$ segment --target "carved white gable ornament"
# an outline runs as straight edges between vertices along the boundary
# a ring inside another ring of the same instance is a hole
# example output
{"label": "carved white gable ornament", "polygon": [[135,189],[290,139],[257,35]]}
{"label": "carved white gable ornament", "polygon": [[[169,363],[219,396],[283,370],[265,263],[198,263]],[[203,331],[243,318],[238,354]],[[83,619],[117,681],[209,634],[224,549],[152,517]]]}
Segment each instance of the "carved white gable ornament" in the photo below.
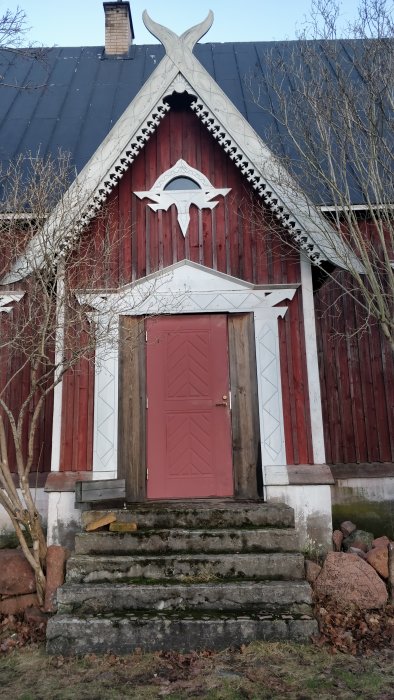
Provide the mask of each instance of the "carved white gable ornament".
{"label": "carved white gable ornament", "polygon": [[173,203],[177,209],[178,222],[185,238],[190,220],[190,208],[192,204],[201,209],[214,209],[219,202],[210,200],[220,195],[224,197],[230,192],[230,188],[214,188],[208,178],[199,171],[193,168],[182,159],[160,176],[149,191],[134,192],[141,199],[150,198],[154,203],[148,205],[153,211],[168,210]]}

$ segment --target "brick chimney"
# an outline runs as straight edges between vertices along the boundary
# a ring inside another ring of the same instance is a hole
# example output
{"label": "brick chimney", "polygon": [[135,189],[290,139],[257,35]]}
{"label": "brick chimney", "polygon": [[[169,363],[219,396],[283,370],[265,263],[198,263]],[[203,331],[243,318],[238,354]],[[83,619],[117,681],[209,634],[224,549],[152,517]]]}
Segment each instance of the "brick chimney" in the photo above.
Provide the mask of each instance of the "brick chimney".
{"label": "brick chimney", "polygon": [[134,38],[134,34],[129,1],[117,0],[119,1],[107,2],[103,3],[105,18],[105,54],[108,56],[121,56],[127,54]]}

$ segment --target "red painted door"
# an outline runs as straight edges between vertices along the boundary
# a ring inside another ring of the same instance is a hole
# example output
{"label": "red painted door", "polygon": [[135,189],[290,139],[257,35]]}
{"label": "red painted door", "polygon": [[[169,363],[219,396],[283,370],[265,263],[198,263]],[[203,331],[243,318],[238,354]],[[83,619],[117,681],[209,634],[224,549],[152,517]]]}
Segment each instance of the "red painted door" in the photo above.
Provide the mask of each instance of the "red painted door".
{"label": "red painted door", "polygon": [[147,321],[147,465],[148,469],[147,492],[148,498],[156,499],[220,497],[233,495],[232,449],[229,398],[229,377],[227,320],[225,315],[184,315],[159,317]]}

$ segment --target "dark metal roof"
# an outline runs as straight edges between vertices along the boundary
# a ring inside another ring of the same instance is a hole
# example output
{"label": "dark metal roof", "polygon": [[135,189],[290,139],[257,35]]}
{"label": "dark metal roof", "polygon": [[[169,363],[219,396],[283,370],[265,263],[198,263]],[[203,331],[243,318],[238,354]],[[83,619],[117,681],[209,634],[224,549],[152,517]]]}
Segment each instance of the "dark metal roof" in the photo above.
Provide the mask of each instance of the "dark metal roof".
{"label": "dark metal roof", "polygon": [[[44,156],[57,154],[59,149],[70,153],[76,170],[80,171],[98,147],[106,135],[163,57],[165,51],[161,45],[133,45],[126,58],[107,58],[102,47],[52,48],[45,52],[43,60],[37,61],[18,53],[5,50],[0,51],[0,161],[7,161],[26,151]],[[267,57],[275,54],[277,64],[287,61],[299,42],[262,42],[251,43],[196,44],[195,55],[270,148],[279,153],[296,159],[291,142],[285,130],[280,128],[271,113],[275,98],[266,79]],[[340,42],[344,61],[351,61],[351,53],[358,42]],[[362,196],[355,185],[353,196],[355,204],[362,201]],[[285,90],[292,90],[290,78],[283,83]],[[328,203],[325,193],[321,192],[317,198]],[[360,78],[349,71],[349,77],[357,82]],[[271,62],[270,71],[275,63]]]}
{"label": "dark metal roof", "polygon": [[59,148],[71,154],[76,168],[79,172],[92,155],[164,55],[162,46],[133,46],[127,59],[105,58],[103,47],[53,48],[45,52],[43,61],[39,61],[6,51],[0,52],[0,73],[1,77],[0,96],[0,159],[4,161],[15,158],[18,154],[28,151],[35,153],[39,150],[41,155],[57,154]]}

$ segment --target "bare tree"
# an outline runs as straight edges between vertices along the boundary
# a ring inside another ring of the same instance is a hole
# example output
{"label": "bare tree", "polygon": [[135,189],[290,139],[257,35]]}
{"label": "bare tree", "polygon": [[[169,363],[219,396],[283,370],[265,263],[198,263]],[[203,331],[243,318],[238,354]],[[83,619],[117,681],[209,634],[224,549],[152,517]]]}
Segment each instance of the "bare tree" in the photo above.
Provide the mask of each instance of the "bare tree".
{"label": "bare tree", "polygon": [[354,263],[324,223],[320,232],[327,247],[332,249],[339,264],[348,271],[348,275],[335,275],[343,293],[351,294],[364,311],[365,322],[375,319],[394,350],[394,167],[393,144],[394,104],[394,42],[393,5],[390,0],[360,0],[356,19],[343,31],[345,38],[338,39],[341,4],[335,0],[313,0],[311,16],[297,42],[287,42],[266,48],[261,57],[263,78],[250,80],[254,100],[266,113],[266,140],[277,154],[276,176],[278,185],[286,188],[289,198],[299,196],[300,188],[305,194],[305,205],[309,207],[311,201],[320,208],[355,254]]}
{"label": "bare tree", "polygon": [[25,12],[19,7],[13,10],[7,8],[0,17],[0,47],[19,48],[28,30]]}
{"label": "bare tree", "polygon": [[[123,283],[117,276],[117,265],[124,236],[130,237],[133,233],[124,227],[119,236],[117,219],[112,217],[111,205],[104,206],[92,222],[96,235],[81,225],[84,208],[78,201],[78,189],[74,186],[71,202],[68,185],[73,176],[69,157],[61,152],[56,159],[27,155],[8,165],[1,178],[2,194],[0,213],[0,281],[2,294],[9,299],[8,313],[0,313],[0,502],[10,518],[25,556],[35,571],[39,601],[43,604],[45,592],[46,537],[29,478],[38,468],[42,455],[42,445],[38,440],[40,422],[55,387],[67,373],[93,360],[96,351],[105,340],[106,347],[113,324],[117,324],[122,296],[117,294],[107,303],[105,322],[82,303],[78,303],[79,291],[109,292]],[[56,211],[55,226],[50,226],[50,215]],[[136,304],[145,301],[140,297],[136,297]],[[20,273],[9,275],[10,269]],[[153,283],[147,294],[152,294]]]}
{"label": "bare tree", "polygon": [[18,6],[14,9],[6,9],[0,17],[0,87],[10,87],[20,89],[36,89],[43,86],[43,82],[41,78],[39,84],[28,79],[26,83],[22,83],[19,81],[10,81],[6,79],[4,75],[7,71],[7,67],[10,59],[10,54],[17,54],[25,59],[29,61],[39,61],[45,72],[45,67],[48,50],[35,43],[31,43],[27,41],[28,32],[30,28],[27,21],[27,16],[24,10]]}

